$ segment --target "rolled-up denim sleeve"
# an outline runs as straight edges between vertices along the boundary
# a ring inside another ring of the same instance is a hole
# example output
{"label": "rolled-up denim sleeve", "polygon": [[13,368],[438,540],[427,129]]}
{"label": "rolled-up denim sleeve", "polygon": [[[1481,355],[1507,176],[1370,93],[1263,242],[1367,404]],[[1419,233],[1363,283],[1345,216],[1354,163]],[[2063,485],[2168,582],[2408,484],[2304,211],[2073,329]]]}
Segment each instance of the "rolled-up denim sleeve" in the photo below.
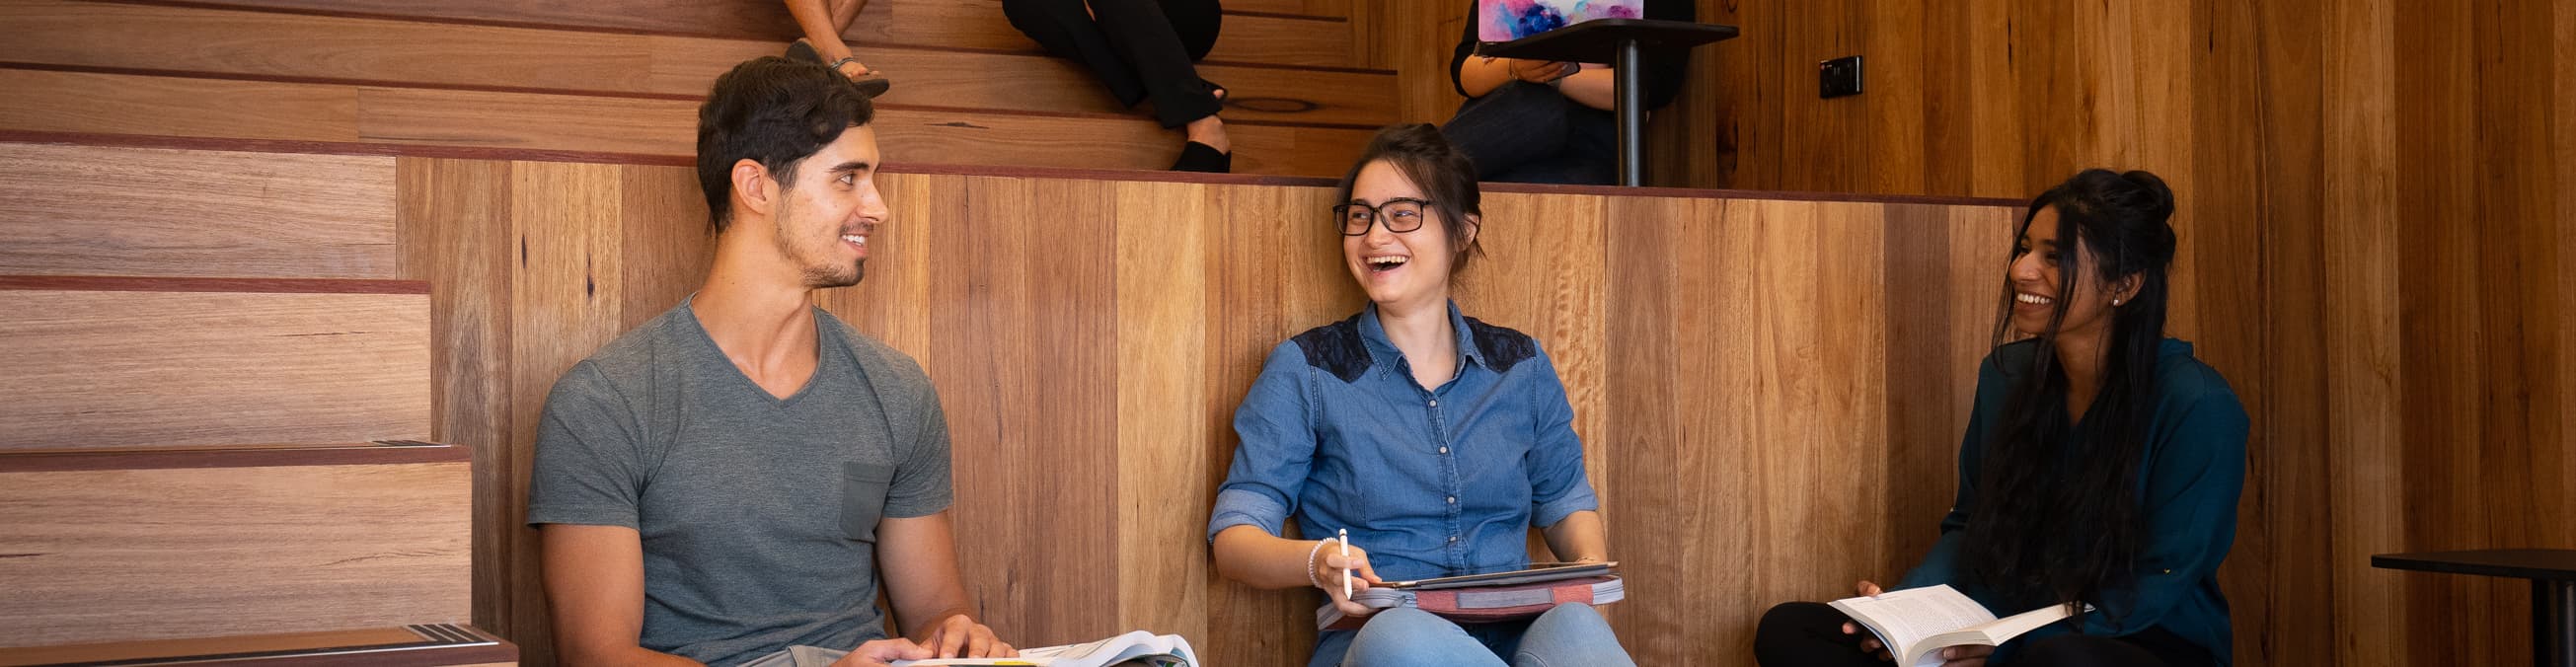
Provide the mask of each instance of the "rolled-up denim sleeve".
{"label": "rolled-up denim sleeve", "polygon": [[1572,428],[1574,417],[1566,392],[1551,360],[1542,348],[1534,362],[1530,408],[1535,416],[1535,442],[1526,455],[1525,464],[1532,490],[1532,523],[1540,528],[1550,526],[1576,512],[1599,509],[1597,495],[1589,482],[1580,438]]}
{"label": "rolled-up denim sleeve", "polygon": [[1305,484],[1317,447],[1310,392],[1311,370],[1300,349],[1292,341],[1275,348],[1237,411],[1234,423],[1239,442],[1225,482],[1219,489],[1206,534],[1211,543],[1218,532],[1239,525],[1255,526],[1274,536],[1282,533],[1285,521],[1295,510],[1297,492]]}

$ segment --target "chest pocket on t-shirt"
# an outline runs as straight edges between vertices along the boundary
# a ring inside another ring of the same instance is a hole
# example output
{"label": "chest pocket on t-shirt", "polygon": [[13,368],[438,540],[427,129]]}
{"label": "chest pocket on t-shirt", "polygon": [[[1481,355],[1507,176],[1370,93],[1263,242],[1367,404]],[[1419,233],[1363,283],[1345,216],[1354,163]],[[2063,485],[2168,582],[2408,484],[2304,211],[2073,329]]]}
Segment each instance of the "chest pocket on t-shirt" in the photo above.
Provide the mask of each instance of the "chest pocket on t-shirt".
{"label": "chest pocket on t-shirt", "polygon": [[843,467],[841,514],[841,527],[845,538],[873,543],[876,538],[874,531],[881,517],[894,470],[891,466],[862,462],[846,462]]}

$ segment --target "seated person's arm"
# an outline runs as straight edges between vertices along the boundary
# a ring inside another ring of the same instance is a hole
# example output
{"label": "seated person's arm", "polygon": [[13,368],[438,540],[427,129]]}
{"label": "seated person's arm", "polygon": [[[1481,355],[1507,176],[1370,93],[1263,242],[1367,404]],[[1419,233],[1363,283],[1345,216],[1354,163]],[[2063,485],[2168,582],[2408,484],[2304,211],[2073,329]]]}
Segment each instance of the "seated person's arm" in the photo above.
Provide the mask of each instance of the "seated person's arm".
{"label": "seated person's arm", "polygon": [[1615,110],[1615,70],[1605,67],[1589,67],[1575,74],[1564,77],[1557,82],[1558,90],[1568,98],[1587,107],[1604,111]]}
{"label": "seated person's arm", "polygon": [[545,524],[540,531],[545,590],[548,594],[557,652],[564,665],[654,665],[695,666],[701,663],[682,657],[647,650],[638,645],[643,622],[644,580],[640,536],[635,529],[619,526]]}
{"label": "seated person's arm", "polygon": [[1608,560],[1607,553],[1606,527],[1599,513],[1593,510],[1576,511],[1556,523],[1545,528],[1543,533],[1551,551],[1558,560],[1569,562],[1604,562]]}
{"label": "seated person's arm", "polygon": [[1015,648],[997,639],[991,629],[973,620],[971,602],[964,588],[958,567],[950,512],[942,511],[925,516],[904,518],[888,517],[879,521],[877,555],[894,614],[903,635],[930,649],[939,657],[1016,657]]}

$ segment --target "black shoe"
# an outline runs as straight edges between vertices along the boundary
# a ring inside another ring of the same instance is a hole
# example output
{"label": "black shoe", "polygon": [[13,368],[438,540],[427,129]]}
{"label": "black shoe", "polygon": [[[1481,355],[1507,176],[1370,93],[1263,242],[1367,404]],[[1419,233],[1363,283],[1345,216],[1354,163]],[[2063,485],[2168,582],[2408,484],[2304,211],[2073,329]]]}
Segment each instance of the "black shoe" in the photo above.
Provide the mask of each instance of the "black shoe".
{"label": "black shoe", "polygon": [[1176,171],[1211,173],[1230,173],[1231,161],[1231,153],[1221,152],[1209,145],[1194,141],[1186,143],[1171,170]]}

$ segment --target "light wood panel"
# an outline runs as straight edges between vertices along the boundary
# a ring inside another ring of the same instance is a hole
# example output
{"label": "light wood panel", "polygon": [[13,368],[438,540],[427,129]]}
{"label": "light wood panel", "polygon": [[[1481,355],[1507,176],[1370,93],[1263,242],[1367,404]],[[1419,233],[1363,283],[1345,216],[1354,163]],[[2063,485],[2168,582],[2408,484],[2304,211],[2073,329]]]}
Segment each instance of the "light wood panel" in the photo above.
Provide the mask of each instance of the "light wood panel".
{"label": "light wood panel", "polygon": [[[1203,298],[1171,298],[1210,293],[1221,234],[1201,222],[1220,220],[1210,186],[1193,184],[1113,183],[1117,213],[1115,272],[1118,389],[1115,411],[1118,476],[1132,480],[1197,480],[1211,467],[1212,448],[1201,445],[1209,433],[1206,411],[1173,408],[1216,404],[1205,378],[1216,357],[1204,346],[1221,306]],[[1213,506],[1213,491],[1203,485],[1172,483],[1120,483],[1117,497],[1118,552],[1132,556],[1120,559],[1118,628],[1150,628],[1191,637],[1210,637],[1206,580],[1213,570],[1202,527],[1171,519],[1173,508]],[[1196,342],[1195,349],[1171,347],[1173,341]]]}
{"label": "light wood panel", "polygon": [[393,278],[393,159],[380,157],[301,155],[18,144],[0,144],[0,212],[0,235],[12,240],[0,249],[0,274],[361,278]]}
{"label": "light wood panel", "polygon": [[10,646],[360,628],[423,622],[463,622],[470,613],[471,487],[466,462],[17,472],[0,455],[0,522],[12,527],[0,540],[0,585],[11,591],[12,604],[0,613],[0,641]]}
{"label": "light wood panel", "polygon": [[[684,160],[693,155],[697,103],[681,100],[301,83],[277,83],[113,74],[0,69],[0,85],[41,92],[0,101],[0,129],[37,131],[348,143],[508,152],[561,153]],[[1178,148],[1175,135],[1142,117],[1020,114],[889,108],[872,123],[891,161],[1157,170],[1167,167]],[[1237,153],[1235,168],[1240,173],[1296,175],[1338,174],[1366,141],[1367,130],[1240,124],[1231,130]],[[125,113],[97,114],[85,111],[102,99],[112,99]],[[202,108],[210,97],[241,113],[207,115]],[[318,130],[307,122],[351,131]]]}
{"label": "light wood panel", "polygon": [[75,285],[0,288],[0,308],[15,314],[0,324],[0,363],[12,368],[13,380],[0,389],[0,403],[12,406],[0,420],[0,449],[144,447],[424,439],[430,430],[428,302],[422,293],[319,293],[91,291]]}
{"label": "light wood panel", "polygon": [[[0,61],[141,71],[295,78],[359,83],[513,88],[561,92],[702,98],[716,77],[745,59],[780,52],[782,40],[643,35],[247,11],[45,0],[0,2],[0,30],[26,37],[0,44]],[[1126,113],[1087,71],[1072,62],[1033,54],[862,45],[856,54],[871,66],[899,77],[901,84],[879,101],[886,104],[1054,112]],[[1239,102],[1225,114],[1233,120],[1378,126],[1394,119],[1394,77],[1384,73],[1212,65],[1200,70],[1209,79],[1224,82]],[[166,43],[173,48],[147,51],[121,47],[140,42]]]}

